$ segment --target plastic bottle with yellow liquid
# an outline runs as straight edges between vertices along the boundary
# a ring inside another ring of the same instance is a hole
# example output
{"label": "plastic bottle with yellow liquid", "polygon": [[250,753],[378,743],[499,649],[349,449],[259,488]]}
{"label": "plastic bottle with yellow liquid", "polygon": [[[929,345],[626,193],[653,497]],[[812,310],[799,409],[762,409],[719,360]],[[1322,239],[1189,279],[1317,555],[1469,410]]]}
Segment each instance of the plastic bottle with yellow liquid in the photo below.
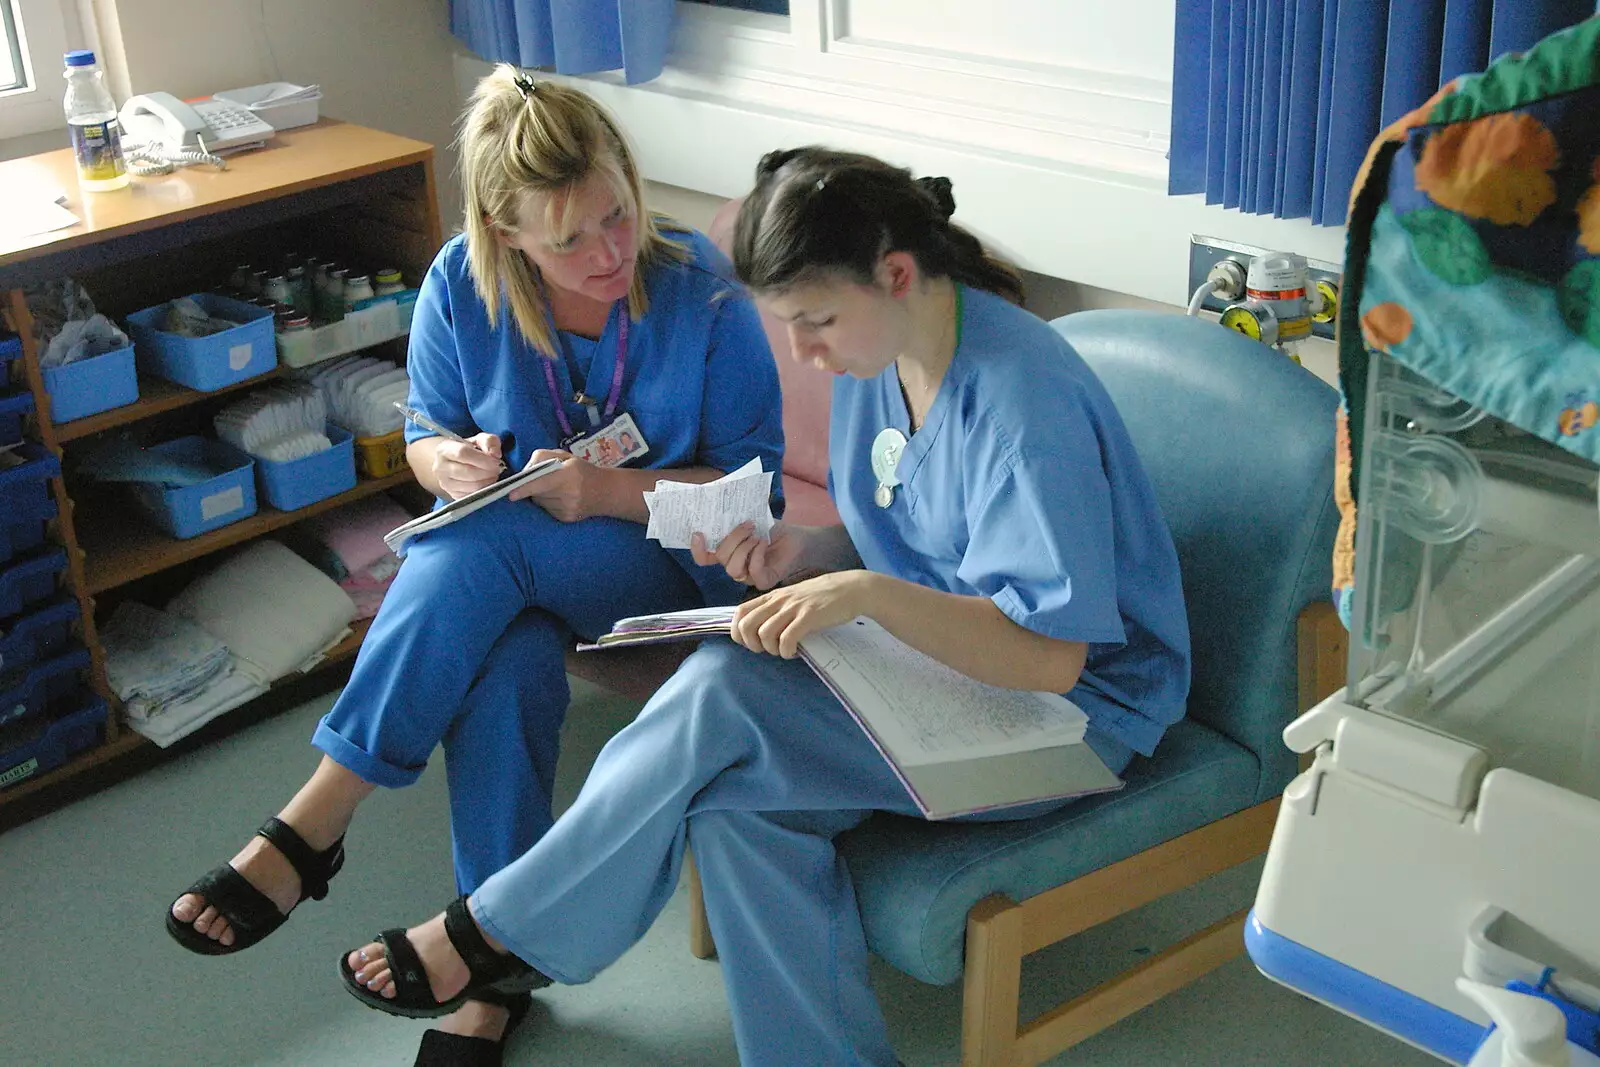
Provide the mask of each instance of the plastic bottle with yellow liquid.
{"label": "plastic bottle with yellow liquid", "polygon": [[87,192],[110,191],[126,187],[130,181],[121,145],[121,131],[114,102],[105,83],[104,73],[96,64],[94,52],[87,50],[76,50],[65,53],[67,85],[64,106],[81,188]]}

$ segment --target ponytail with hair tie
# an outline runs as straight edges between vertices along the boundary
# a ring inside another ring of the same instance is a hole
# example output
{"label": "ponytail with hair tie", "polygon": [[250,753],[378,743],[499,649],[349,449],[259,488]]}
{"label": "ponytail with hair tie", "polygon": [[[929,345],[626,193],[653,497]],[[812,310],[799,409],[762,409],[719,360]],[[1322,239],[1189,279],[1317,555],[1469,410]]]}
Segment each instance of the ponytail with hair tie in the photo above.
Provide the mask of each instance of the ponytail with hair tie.
{"label": "ponytail with hair tie", "polygon": [[941,176],[929,176],[915,179],[915,184],[921,192],[930,198],[944,221],[948,221],[953,215],[956,209],[956,204],[953,195],[953,187],[949,178]]}

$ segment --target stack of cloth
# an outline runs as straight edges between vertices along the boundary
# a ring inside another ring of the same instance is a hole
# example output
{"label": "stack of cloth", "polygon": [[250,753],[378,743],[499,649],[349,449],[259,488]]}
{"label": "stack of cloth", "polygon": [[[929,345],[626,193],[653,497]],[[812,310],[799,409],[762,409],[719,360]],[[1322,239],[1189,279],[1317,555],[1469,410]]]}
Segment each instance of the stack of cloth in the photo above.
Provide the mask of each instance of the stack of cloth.
{"label": "stack of cloth", "polygon": [[213,420],[218,438],[255,457],[281,462],[301,459],[333,447],[326,433],[328,410],[321,392],[308,384],[291,382],[256,390],[243,399],[222,409]]}
{"label": "stack of cloth", "polygon": [[380,436],[402,428],[403,417],[393,404],[407,401],[410,385],[406,371],[391,362],[363,356],[350,356],[313,366],[304,373],[303,379],[313,385],[325,399],[332,420],[358,437]]}
{"label": "stack of cloth", "polygon": [[235,670],[235,660],[226,647],[211,634],[187,619],[132,601],[120,604],[101,633],[109,683],[124,704],[133,728],[163,748],[214,718],[265,691],[265,687]]}
{"label": "stack of cloth", "polygon": [[303,525],[315,544],[314,562],[348,594],[356,605],[356,619],[370,618],[375,615],[400,565],[400,560],[385,544],[384,534],[410,520],[412,516],[392,500],[383,496],[376,496],[318,516]]}
{"label": "stack of cloth", "polygon": [[280,543],[258,540],[188,586],[161,611],[131,602],[118,606],[103,634],[109,680],[127,706],[132,728],[164,748],[222,714],[263,693],[276,679],[317,666],[327,650],[347,637],[357,608],[349,595],[321,571]]}

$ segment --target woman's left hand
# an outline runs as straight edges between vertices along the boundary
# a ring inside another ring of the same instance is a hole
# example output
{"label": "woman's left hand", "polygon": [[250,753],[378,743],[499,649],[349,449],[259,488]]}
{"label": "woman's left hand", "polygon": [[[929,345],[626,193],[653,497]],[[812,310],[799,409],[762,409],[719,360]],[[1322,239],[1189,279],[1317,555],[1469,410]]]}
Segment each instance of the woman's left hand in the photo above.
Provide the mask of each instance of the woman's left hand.
{"label": "woman's left hand", "polygon": [[509,494],[511,500],[531,499],[560,522],[575,522],[604,513],[606,471],[564,450],[539,449],[535,451],[529,461],[529,466],[552,458],[563,460],[563,468],[520,486]]}
{"label": "woman's left hand", "polygon": [[740,605],[735,614],[731,632],[734,641],[750,650],[792,658],[797,654],[800,641],[809,634],[848,622],[860,615],[871,615],[875,575],[867,570],[851,570],[831,573],[774,590]]}

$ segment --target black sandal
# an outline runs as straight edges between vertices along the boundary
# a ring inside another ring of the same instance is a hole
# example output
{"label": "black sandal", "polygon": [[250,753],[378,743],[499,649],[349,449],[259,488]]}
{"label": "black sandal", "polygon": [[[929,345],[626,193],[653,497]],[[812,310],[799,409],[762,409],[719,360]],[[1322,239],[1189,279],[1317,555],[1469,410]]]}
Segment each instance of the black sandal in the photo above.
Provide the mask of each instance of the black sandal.
{"label": "black sandal", "polygon": [[[165,924],[170,935],[187,950],[204,955],[227,955],[247,949],[271,934],[289,917],[228,863],[207,873],[184,892],[200,896],[227,921],[235,934],[234,944],[227,945],[195,930],[192,923],[179,921],[168,906]],[[299,901],[326,897],[329,882],[344,864],[343,836],[324,852],[314,851],[295,830],[274,816],[256,832],[279,850],[299,875],[301,885]]]}
{"label": "black sandal", "polygon": [[432,1018],[451,1014],[468,1000],[487,1000],[495,994],[515,994],[548,985],[550,979],[514,956],[497,954],[483,938],[469,912],[465,895],[454,900],[444,911],[444,926],[451,944],[468,967],[470,977],[466,988],[445,1002],[435,1000],[422,961],[401,927],[383,931],[374,940],[384,947],[396,993],[392,999],[375,992],[359,981],[348,963],[349,951],[340,956],[339,968],[344,987],[363,1004],[389,1014],[410,1018]]}
{"label": "black sandal", "polygon": [[476,999],[505,1007],[509,1010],[510,1016],[499,1040],[453,1034],[431,1029],[424,1033],[413,1067],[502,1067],[504,1045],[532,1008],[529,993],[501,994],[486,990],[479,993]]}

